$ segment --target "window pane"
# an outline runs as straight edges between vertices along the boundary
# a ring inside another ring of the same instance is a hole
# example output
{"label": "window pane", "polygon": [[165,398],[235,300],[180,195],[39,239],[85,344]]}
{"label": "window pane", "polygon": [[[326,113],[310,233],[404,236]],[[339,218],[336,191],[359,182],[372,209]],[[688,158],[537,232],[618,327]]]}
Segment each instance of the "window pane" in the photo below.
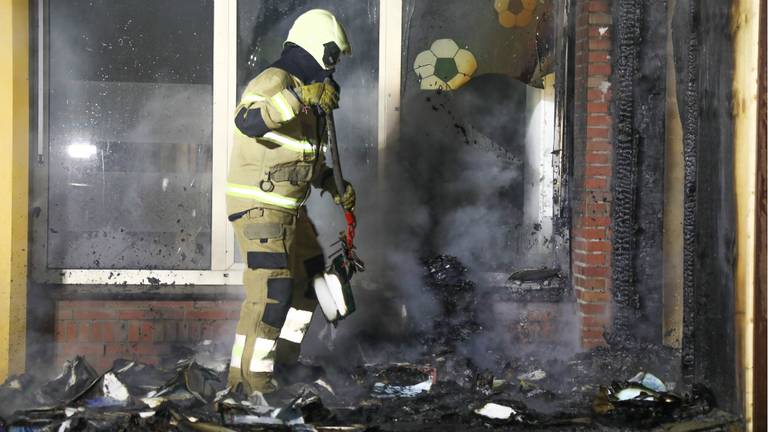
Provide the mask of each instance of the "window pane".
{"label": "window pane", "polygon": [[133,268],[204,269],[210,267],[213,43],[213,0],[124,0],[119,2],[103,0],[50,1],[49,207],[48,266],[52,268]]}
{"label": "window pane", "polygon": [[[293,22],[300,14],[315,8],[327,9],[333,13],[344,27],[352,47],[352,56],[343,57],[333,77],[341,86],[340,108],[334,112],[344,176],[356,185],[360,208],[373,206],[366,199],[372,199],[376,172],[378,88],[378,0],[359,1],[341,0],[238,0],[238,51],[237,64],[238,98],[248,82],[280,57],[283,47],[283,43]],[[322,244],[326,246],[334,242],[344,223],[343,217],[328,195],[321,196],[315,190],[308,203],[308,210],[319,230]],[[237,251],[236,261],[243,262]],[[326,157],[330,165],[330,154]]]}
{"label": "window pane", "polygon": [[[396,158],[401,161],[420,161],[415,169],[405,169],[400,174],[416,189],[415,194],[428,203],[434,218],[424,240],[433,250],[458,256],[466,264],[479,271],[510,271],[527,267],[550,267],[557,266],[553,228],[553,178],[555,123],[552,10],[553,1],[470,2],[462,0],[425,1],[405,0],[403,7],[403,76],[401,120],[401,141]],[[494,9],[507,3],[508,7],[502,13]]]}

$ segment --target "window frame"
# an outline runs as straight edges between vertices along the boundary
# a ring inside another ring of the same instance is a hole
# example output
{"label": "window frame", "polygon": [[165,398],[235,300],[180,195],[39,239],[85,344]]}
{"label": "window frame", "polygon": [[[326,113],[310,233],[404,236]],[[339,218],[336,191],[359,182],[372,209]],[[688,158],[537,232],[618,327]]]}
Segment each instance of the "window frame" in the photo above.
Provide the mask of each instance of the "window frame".
{"label": "window frame", "polygon": [[[83,285],[140,285],[144,284],[163,285],[241,285],[244,264],[235,262],[235,236],[227,217],[224,191],[226,182],[229,156],[233,145],[234,127],[231,115],[237,102],[237,0],[214,0],[213,33],[213,101],[211,225],[211,260],[209,269],[200,270],[146,269],[56,269],[47,267],[47,241],[34,242],[30,260],[32,280],[44,284]],[[381,38],[379,62],[379,108],[378,147],[380,160],[388,143],[397,136],[400,98],[400,69],[392,66],[401,63],[402,0],[379,0],[381,10],[379,32]],[[30,129],[30,141],[34,143],[29,159],[38,165],[32,176],[33,186],[41,189],[39,196],[47,196],[48,168],[45,163],[48,154],[48,43],[49,37],[48,14],[48,0],[37,0],[35,7],[34,29],[37,38],[31,49],[36,52],[35,70],[38,84],[32,87],[36,104],[34,130]],[[48,224],[48,203],[46,199],[36,210],[31,227],[33,238],[47,238]]]}
{"label": "window frame", "polygon": [[[211,260],[209,269],[197,270],[149,269],[52,269],[47,266],[47,241],[36,241],[32,246],[30,261],[32,281],[44,284],[67,285],[241,285],[245,264],[235,262],[235,235],[227,218],[224,192],[230,151],[233,147],[234,124],[231,120],[237,101],[237,0],[213,0],[213,121],[212,128]],[[403,0],[379,0],[379,46],[377,148],[377,179],[382,185],[388,148],[398,139],[399,130],[402,81],[403,15]],[[42,189],[38,196],[47,196],[48,169],[45,165],[48,149],[47,109],[48,105],[48,0],[36,0],[33,11],[34,17],[32,35],[36,39],[31,46],[34,56],[32,76],[37,76],[37,83],[30,86],[36,106],[30,128],[30,141],[37,144],[31,146],[30,163],[39,168],[31,170],[31,187]],[[567,121],[565,115],[568,94],[563,95],[565,85],[559,84],[555,109],[555,147],[563,151],[559,158],[553,158],[553,175],[562,179],[569,171],[568,157],[570,137],[565,134]],[[47,199],[36,208],[30,203],[32,211],[30,227],[32,238],[47,238],[48,218]],[[564,181],[554,191],[559,200],[554,205],[555,219],[568,219],[562,212],[568,201]],[[566,67],[558,67],[557,73],[567,71]]]}

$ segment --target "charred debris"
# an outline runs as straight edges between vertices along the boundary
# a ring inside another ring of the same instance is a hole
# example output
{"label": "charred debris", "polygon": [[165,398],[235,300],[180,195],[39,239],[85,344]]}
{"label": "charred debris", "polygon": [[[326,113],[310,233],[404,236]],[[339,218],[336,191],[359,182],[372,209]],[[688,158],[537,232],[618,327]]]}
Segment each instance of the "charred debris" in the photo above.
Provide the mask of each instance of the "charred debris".
{"label": "charred debris", "polygon": [[[487,353],[494,367],[479,368],[462,348],[474,335],[484,331],[477,319],[476,285],[467,278],[467,269],[454,257],[440,256],[424,261],[426,288],[442,307],[432,327],[414,332],[424,349],[417,362],[368,365],[324,371],[318,366],[304,366],[304,373],[276,371],[281,387],[277,393],[244,395],[226,387],[227,358],[219,357],[214,343],[206,342],[190,350],[175,350],[186,358],[165,360],[158,366],[117,359],[110,370],[100,375],[81,356],[67,362],[58,377],[44,382],[31,374],[10,377],[0,388],[0,431],[369,431],[531,430],[673,430],[677,431],[730,430],[736,419],[718,409],[712,393],[703,386],[684,387],[678,383],[679,355],[663,347],[633,344],[613,345],[578,354],[570,360],[541,360],[534,356],[511,357],[491,352]],[[295,382],[298,375],[305,382]]]}

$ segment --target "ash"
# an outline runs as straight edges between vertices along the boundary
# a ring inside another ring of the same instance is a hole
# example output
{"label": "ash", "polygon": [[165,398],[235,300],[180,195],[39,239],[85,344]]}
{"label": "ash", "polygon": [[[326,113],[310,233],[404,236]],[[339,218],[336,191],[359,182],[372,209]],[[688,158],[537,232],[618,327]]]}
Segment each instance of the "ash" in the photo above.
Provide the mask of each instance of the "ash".
{"label": "ash", "polygon": [[640,430],[729,430],[738,419],[717,409],[713,394],[700,384],[687,387],[679,384],[679,352],[659,346],[616,342],[564,360],[544,360],[538,356],[511,356],[487,351],[483,369],[465,352],[466,343],[484,330],[477,320],[476,284],[467,279],[467,269],[454,257],[441,255],[424,261],[426,291],[441,305],[429,328],[414,329],[413,337],[421,342],[422,350],[408,363],[365,364],[347,368],[336,365],[303,364],[290,370],[275,371],[281,388],[275,393],[242,395],[226,387],[227,359],[215,356],[220,351],[211,341],[176,353],[185,353],[182,359],[167,358],[159,367],[128,360],[117,360],[109,371],[99,375],[81,356],[67,362],[54,380],[43,380],[32,374],[10,377],[0,388],[0,431],[381,431],[526,430],[609,431]]}

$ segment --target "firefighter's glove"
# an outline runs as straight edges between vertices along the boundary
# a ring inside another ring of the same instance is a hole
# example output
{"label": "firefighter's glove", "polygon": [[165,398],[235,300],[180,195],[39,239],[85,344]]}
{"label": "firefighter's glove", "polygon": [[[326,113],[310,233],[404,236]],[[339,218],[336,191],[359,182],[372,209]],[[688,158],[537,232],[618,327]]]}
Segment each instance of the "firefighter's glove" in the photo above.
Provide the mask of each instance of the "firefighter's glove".
{"label": "firefighter's glove", "polygon": [[331,82],[318,82],[299,87],[295,89],[296,93],[303,104],[309,106],[315,106],[321,109],[323,112],[328,113],[338,108],[339,98],[339,92],[336,86]]}
{"label": "firefighter's glove", "polygon": [[334,197],[335,204],[340,204],[345,210],[350,211],[354,209],[356,202],[356,195],[355,191],[353,187],[350,183],[345,183],[345,190],[343,195]]}
{"label": "firefighter's glove", "polygon": [[345,189],[343,194],[339,194],[333,176],[329,176],[326,180],[323,189],[331,194],[335,203],[342,206],[346,210],[353,210],[356,204],[356,194],[352,185],[345,181]]}

